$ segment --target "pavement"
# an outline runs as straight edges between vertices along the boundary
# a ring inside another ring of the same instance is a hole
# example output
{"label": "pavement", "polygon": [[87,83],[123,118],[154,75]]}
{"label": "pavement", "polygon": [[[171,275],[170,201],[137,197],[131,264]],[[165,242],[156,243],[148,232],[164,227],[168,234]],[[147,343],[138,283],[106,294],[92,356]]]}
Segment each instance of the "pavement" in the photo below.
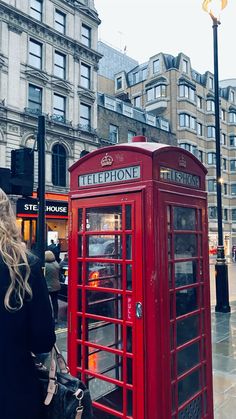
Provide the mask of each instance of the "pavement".
{"label": "pavement", "polygon": [[[210,264],[211,300],[212,339],[213,378],[214,398],[214,419],[236,419],[236,264],[229,259],[228,264],[229,290],[231,313],[215,313],[215,277],[214,266],[215,260],[211,257]],[[67,324],[66,317],[67,307],[66,303],[60,301],[60,320],[56,330],[58,345],[65,358],[67,357]]]}

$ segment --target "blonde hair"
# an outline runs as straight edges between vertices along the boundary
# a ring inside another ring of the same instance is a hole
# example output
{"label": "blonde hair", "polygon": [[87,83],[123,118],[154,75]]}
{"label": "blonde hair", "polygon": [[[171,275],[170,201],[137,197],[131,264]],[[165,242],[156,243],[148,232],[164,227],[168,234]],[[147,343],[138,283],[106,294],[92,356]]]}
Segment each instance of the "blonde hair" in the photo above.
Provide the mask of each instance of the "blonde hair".
{"label": "blonde hair", "polygon": [[4,300],[4,305],[7,310],[12,311],[19,310],[23,305],[24,299],[27,295],[30,299],[32,296],[32,291],[29,284],[30,268],[27,257],[26,250],[22,244],[19,230],[16,224],[15,216],[12,209],[9,199],[2,189],[0,187],[0,254],[4,263],[6,264],[9,270],[10,278],[10,284],[6,292]]}
{"label": "blonde hair", "polygon": [[52,262],[56,260],[55,257],[54,253],[52,251],[48,250],[46,251],[45,252],[45,262]]}

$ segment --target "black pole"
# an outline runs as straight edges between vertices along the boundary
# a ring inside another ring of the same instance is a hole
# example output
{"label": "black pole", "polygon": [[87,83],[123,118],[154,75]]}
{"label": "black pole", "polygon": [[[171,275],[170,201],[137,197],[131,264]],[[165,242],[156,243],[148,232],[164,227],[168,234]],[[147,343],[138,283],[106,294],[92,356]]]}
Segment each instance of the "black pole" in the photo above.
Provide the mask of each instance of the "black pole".
{"label": "black pole", "polygon": [[45,116],[40,115],[38,118],[38,133],[37,137],[38,149],[38,211],[37,232],[37,253],[44,267],[45,255],[45,196]]}
{"label": "black pole", "polygon": [[215,121],[216,157],[216,175],[217,197],[217,210],[218,232],[218,236],[217,257],[215,266],[216,282],[216,301],[215,312],[230,312],[228,282],[228,267],[226,263],[224,247],[223,229],[222,220],[222,193],[221,170],[221,155],[220,132],[220,119],[219,96],[219,87],[218,64],[218,27],[219,23],[217,18],[212,17],[213,21],[213,37],[214,59],[214,77]]}

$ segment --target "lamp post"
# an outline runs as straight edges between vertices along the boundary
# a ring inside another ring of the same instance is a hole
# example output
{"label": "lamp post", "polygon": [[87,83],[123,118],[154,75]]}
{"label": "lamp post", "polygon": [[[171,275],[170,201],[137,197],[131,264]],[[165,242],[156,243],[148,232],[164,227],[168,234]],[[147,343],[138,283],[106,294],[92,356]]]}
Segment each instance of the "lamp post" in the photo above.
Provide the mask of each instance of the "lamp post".
{"label": "lamp post", "polygon": [[218,234],[217,257],[215,267],[216,289],[216,301],[215,312],[230,312],[228,282],[228,269],[225,257],[223,232],[222,219],[222,189],[221,166],[221,155],[220,132],[219,93],[218,61],[218,27],[220,23],[219,17],[220,15],[220,11],[225,8],[227,4],[227,0],[204,0],[202,6],[204,11],[206,11],[211,16],[213,24],[213,39],[214,61],[214,91],[215,113],[215,131],[216,153],[216,175],[217,197],[217,210]]}

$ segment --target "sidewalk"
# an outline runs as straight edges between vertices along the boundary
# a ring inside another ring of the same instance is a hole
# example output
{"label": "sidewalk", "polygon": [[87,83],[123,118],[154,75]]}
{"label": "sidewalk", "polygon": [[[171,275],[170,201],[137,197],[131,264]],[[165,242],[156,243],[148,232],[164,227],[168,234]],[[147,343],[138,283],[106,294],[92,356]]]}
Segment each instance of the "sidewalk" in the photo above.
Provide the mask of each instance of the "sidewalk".
{"label": "sidewalk", "polygon": [[[229,285],[231,289],[231,299],[230,303],[231,309],[231,313],[215,313],[215,303],[214,266],[211,267],[211,279],[212,323],[212,346],[213,368],[214,405],[214,419],[236,419],[236,288],[233,271],[236,270],[236,264],[232,264],[229,268],[230,276]],[[67,356],[67,334],[66,311],[66,303],[60,302],[60,312],[61,320],[56,331],[58,341],[58,345],[66,359]]]}

